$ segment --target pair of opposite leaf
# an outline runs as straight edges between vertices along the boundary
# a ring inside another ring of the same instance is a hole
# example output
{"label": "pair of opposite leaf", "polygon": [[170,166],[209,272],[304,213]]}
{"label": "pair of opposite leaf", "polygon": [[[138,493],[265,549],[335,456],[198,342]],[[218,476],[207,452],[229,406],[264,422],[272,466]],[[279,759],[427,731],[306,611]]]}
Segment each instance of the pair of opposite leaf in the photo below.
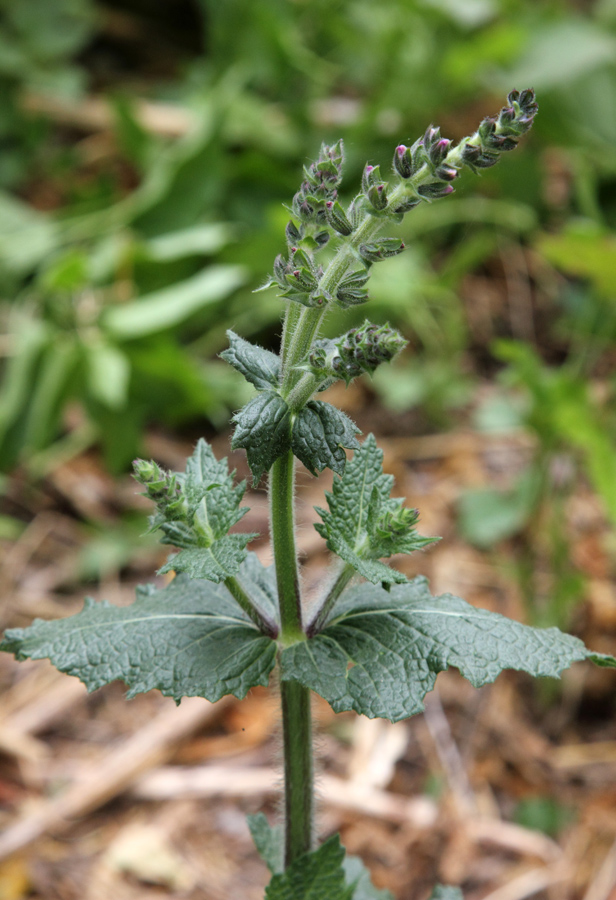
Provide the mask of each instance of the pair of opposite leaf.
{"label": "pair of opposite leaf", "polygon": [[[194,579],[205,579],[219,583],[237,574],[247,554],[247,544],[257,535],[248,533],[227,533],[249,509],[239,507],[246,487],[244,481],[235,485],[225,460],[217,461],[205,440],[200,440],[183,473],[164,473],[155,463],[139,461],[135,464],[135,476],[145,488],[145,493],[156,505],[156,512],[150,519],[151,530],[160,529],[163,533],[162,542],[181,547],[180,552],[170,557],[159,573],[174,571]],[[326,540],[328,547],[363,577],[376,584],[404,583],[408,579],[402,574],[377,560],[399,553],[410,553],[436,540],[420,536],[414,528],[418,516],[417,511],[403,507],[401,499],[390,498],[394,477],[382,473],[382,452],[377,446],[373,435],[369,435],[344,468],[344,474],[335,480],[332,493],[326,493],[330,510],[316,509],[324,522],[314,526]]]}
{"label": "pair of opposite leaf", "polygon": [[248,342],[229,331],[230,347],[220,355],[260,391],[234,418],[235,428],[232,444],[233,449],[245,448],[255,483],[269,470],[276,459],[291,450],[314,476],[328,467],[341,475],[346,461],[344,448],[353,449],[360,447],[356,437],[360,431],[347,416],[331,404],[316,400],[310,401],[300,410],[294,411],[278,391],[280,379],[280,360],[277,355]]}
{"label": "pair of opposite leaf", "polygon": [[224,461],[217,462],[206,442],[200,442],[182,477],[148,469],[146,482],[158,497],[158,507],[152,523],[173,541],[197,520],[199,538],[210,545],[201,547],[190,544],[168,562],[169,568],[182,568],[182,553],[204,553],[209,579],[190,577],[192,563],[166,588],[145,587],[129,608],[90,602],[75,616],[51,622],[35,621],[29,628],[8,630],[0,648],[23,658],[49,658],[58,669],[81,678],[90,691],[117,679],[127,683],[130,696],[156,688],[178,701],[184,696],[202,696],[213,702],[229,693],[241,699],[254,685],[266,685],[278,660],[282,681],[297,681],[324,697],[336,712],[352,710],[365,715],[398,721],[422,711],[425,694],[433,688],[438,673],[453,665],[476,687],[491,682],[506,667],[553,678],[577,660],[590,659],[601,666],[616,666],[614,658],[589,651],[579,639],[552,629],[536,629],[474,607],[452,594],[432,598],[425,578],[393,585],[388,593],[379,583],[391,569],[363,554],[368,533],[397,552],[423,539],[393,527],[383,538],[383,523],[395,523],[402,511],[398,501],[388,499],[391,480],[381,472],[381,454],[371,436],[356,453],[330,496],[330,511],[323,513],[323,532],[339,554],[370,580],[346,589],[321,627],[311,638],[281,648],[275,639],[261,631],[235,601],[208,556],[234,575],[256,605],[273,621],[278,617],[276,574],[245,549],[251,535],[237,535],[243,543],[239,551],[225,556],[223,526],[239,520],[243,485],[234,486]]}

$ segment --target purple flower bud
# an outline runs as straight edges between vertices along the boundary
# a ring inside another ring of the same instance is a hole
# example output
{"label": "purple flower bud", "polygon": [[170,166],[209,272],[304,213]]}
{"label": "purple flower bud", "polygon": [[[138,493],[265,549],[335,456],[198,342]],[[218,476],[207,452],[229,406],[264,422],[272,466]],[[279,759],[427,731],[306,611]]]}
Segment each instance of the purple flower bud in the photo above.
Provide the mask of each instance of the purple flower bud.
{"label": "purple flower bud", "polygon": [[435,174],[437,177],[445,181],[453,181],[457,177],[459,173],[455,168],[448,166],[443,165],[436,168]]}
{"label": "purple flower bud", "polygon": [[396,149],[394,154],[393,163],[394,170],[403,178],[408,178],[412,175],[414,170],[411,151],[409,148],[404,145],[399,145]]}
{"label": "purple flower bud", "polygon": [[445,158],[451,146],[451,141],[444,139],[439,139],[429,148],[429,157],[433,166],[439,165]]}
{"label": "purple flower bud", "polygon": [[413,209],[421,203],[421,200],[414,197],[412,198],[408,198],[394,208],[393,212],[399,215],[403,215]]}
{"label": "purple flower bud", "polygon": [[386,188],[385,184],[381,183],[381,184],[371,186],[368,191],[368,199],[375,210],[382,210],[386,208],[388,202]]}
{"label": "purple flower bud", "polygon": [[448,195],[454,191],[453,185],[445,185],[441,182],[432,182],[430,183],[421,185],[416,189],[419,195],[428,200],[436,199]]}
{"label": "purple flower bud", "polygon": [[436,141],[440,139],[440,128],[432,126],[429,126],[424,135],[423,140],[424,145],[428,148]]}
{"label": "purple flower bud", "polygon": [[364,261],[369,264],[394,256],[402,252],[405,248],[404,243],[396,238],[382,238],[373,242],[362,244],[358,248],[361,256]]}
{"label": "purple flower bud", "polygon": [[353,226],[350,221],[341,205],[336,201],[329,201],[325,203],[326,211],[326,218],[327,222],[335,231],[344,236],[350,235],[353,231]]}
{"label": "purple flower bud", "polygon": [[514,107],[503,107],[500,112],[499,117],[499,125],[508,124],[514,120],[516,115]]}
{"label": "purple flower bud", "polygon": [[519,103],[522,108],[528,105],[535,103],[535,94],[533,89],[526,89],[520,93],[519,99]]}

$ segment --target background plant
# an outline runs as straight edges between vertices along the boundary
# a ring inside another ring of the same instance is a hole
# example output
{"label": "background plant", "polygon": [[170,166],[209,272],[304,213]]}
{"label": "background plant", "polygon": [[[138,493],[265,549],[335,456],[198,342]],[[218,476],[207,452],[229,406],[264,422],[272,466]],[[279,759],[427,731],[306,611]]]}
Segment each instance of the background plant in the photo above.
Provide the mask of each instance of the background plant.
{"label": "background plant", "polygon": [[[109,464],[120,471],[135,454],[145,423],[192,423],[204,412],[216,426],[240,400],[235,384],[220,386],[221,368],[203,362],[224,347],[224,333],[229,324],[273,347],[278,310],[276,301],[261,304],[258,317],[248,315],[250,290],[265,274],[263,261],[276,254],[281,203],[292,192],[297,167],[318,141],[340,134],[347,140],[349,175],[358,177],[364,158],[385,158],[393,134],[411,132],[430,117],[454,120],[458,138],[475,118],[475,97],[489,86],[532,82],[543,94],[543,116],[528,152],[507,169],[487,172],[477,195],[468,198],[463,185],[452,204],[423,210],[405,225],[402,239],[416,248],[396,263],[386,281],[375,278],[373,301],[413,344],[405,376],[393,383],[377,377],[376,386],[395,409],[418,408],[432,426],[444,427],[472,398],[490,346],[478,348],[459,289],[465,277],[521,243],[532,243],[547,260],[545,233],[576,217],[604,231],[613,229],[614,138],[608,109],[613,90],[614,19],[608,3],[595,4],[586,16],[564,4],[490,2],[483,5],[386,2],[374,17],[369,4],[344,2],[331,7],[270,1],[255,11],[249,3],[162,6],[140,23],[138,8],[122,3],[125,24],[148,39],[123,38],[113,8],[79,0],[48,6],[29,0],[16,10],[8,3],[3,19],[5,79],[12,112],[5,117],[5,160],[18,159],[3,181],[20,195],[3,195],[0,285],[5,302],[6,343],[13,348],[7,358],[5,394],[0,399],[0,462],[6,470],[64,434],[63,412],[70,400],[67,357],[83,357],[85,369],[96,370],[101,342],[117,374],[105,397],[98,386],[76,397],[90,423],[83,440],[105,439],[111,432],[125,436],[106,451]],[[92,352],[69,322],[57,358],[38,360],[32,346],[49,323],[51,301],[45,273],[76,254],[83,258],[76,288],[96,286],[101,338]],[[94,164],[50,125],[43,97],[70,109],[88,89],[108,93],[115,150],[102,152],[105,165]],[[175,320],[175,341],[110,327],[114,306],[175,286],[182,300],[166,318]],[[145,128],[134,95],[175,104],[195,114],[196,125],[177,142]],[[245,290],[230,270],[224,302],[210,301],[209,282],[191,281],[209,254],[222,252],[226,262],[243,265]],[[15,407],[25,405],[53,369],[45,404],[57,412],[39,426],[17,427]],[[33,210],[28,202],[41,180],[51,181],[60,220]],[[241,239],[230,244],[200,226],[242,222]],[[195,227],[161,254],[144,244]],[[11,315],[6,303],[23,304],[22,285],[31,301],[26,317]],[[170,399],[154,408],[147,400],[153,389]],[[555,190],[541,193],[545,166]],[[497,336],[511,337],[508,326],[496,321]],[[567,183],[564,205],[555,196]],[[23,152],[26,131],[31,152]],[[340,329],[332,316],[331,335]],[[76,341],[75,354],[64,348]]]}
{"label": "background plant", "polygon": [[[381,560],[424,547],[433,541],[416,532],[418,513],[390,496],[393,479],[382,472],[382,456],[371,434],[359,445],[356,425],[336,407],[313,397],[339,379],[347,382],[396,356],[405,341],[393,328],[366,323],[334,339],[321,339],[318,332],[328,308],[361,306],[368,301],[367,284],[373,264],[401,254],[405,246],[398,237],[382,237],[381,230],[421,204],[450,194],[461,168],[488,169],[530,129],[537,109],[532,90],[511,92],[498,116],[484,119],[475,134],[455,145],[432,126],[411,147],[401,144],[394,151],[392,180],[384,182],[378,166],[365,165],[360,192],[345,209],[338,200],[343,160],[342,142],[323,147],[291,202],[286,252],[277,256],[267,287],[275,284],[288,302],[278,356],[229,332],[230,347],[223,356],[258,392],[235,417],[234,446],[245,449],[255,483],[269,472],[270,526],[275,565],[266,570],[246,547],[256,535],[231,531],[247,510],[239,508],[246,484],[235,484],[225,461],[218,462],[207,442],[200,440],[183,473],[164,472],[155,462],[135,461],[135,476],[157,508],[149,524],[162,532],[162,542],[178,548],[159,572],[178,575],[166,589],[144,586],[130,608],[88,601],[80,614],[55,622],[35,621],[31,628],[8,630],[0,648],[23,658],[49,658],[60,670],[79,676],[91,690],[118,678],[129,686],[129,696],[155,687],[179,701],[183,696],[202,696],[214,702],[228,692],[241,699],[252,686],[266,684],[277,666],[280,680],[285,785],[283,829],[272,829],[262,815],[251,819],[253,837],[272,874],[265,898],[348,900],[380,896],[357,860],[346,861],[337,835],[315,849],[311,689],[325,698],[336,712],[347,710],[397,721],[419,712],[439,673],[453,664],[476,688],[492,681],[506,667],[556,677],[573,662],[589,659],[601,666],[616,667],[616,658],[587,650],[582,641],[553,629],[537,630],[470,605],[450,594],[432,598],[425,578],[410,580]],[[329,467],[338,475],[317,529],[340,562],[331,582],[310,612],[302,598],[294,525],[294,456],[315,474]],[[367,583],[348,587],[356,575]],[[331,243],[334,251],[319,261]],[[439,887],[434,896],[452,893]],[[355,450],[348,463],[345,449]]]}

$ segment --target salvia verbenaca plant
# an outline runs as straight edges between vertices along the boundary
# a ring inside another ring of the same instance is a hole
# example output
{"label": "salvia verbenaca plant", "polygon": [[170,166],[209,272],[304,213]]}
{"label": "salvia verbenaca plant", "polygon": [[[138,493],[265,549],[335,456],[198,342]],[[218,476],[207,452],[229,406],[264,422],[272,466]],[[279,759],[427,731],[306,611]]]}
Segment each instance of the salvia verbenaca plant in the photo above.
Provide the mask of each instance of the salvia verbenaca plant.
{"label": "salvia verbenaca plant", "polygon": [[[434,540],[416,532],[418,513],[390,495],[393,479],[382,472],[382,454],[371,434],[360,444],[358,429],[344,413],[314,396],[337,380],[349,381],[392,359],[406,343],[393,328],[367,322],[332,341],[318,338],[327,309],[365,304],[371,266],[405,250],[401,240],[381,233],[420,203],[446,196],[464,165],[475,171],[492,166],[530,129],[537,109],[532,90],[510,92],[507,106],[455,146],[432,127],[411,146],[395,147],[392,172],[386,181],[377,166],[365,166],[360,192],[345,209],[338,197],[343,161],[343,143],[322,147],[318,159],[305,169],[304,179],[291,204],[285,252],[276,258],[269,282],[287,300],[280,354],[264,350],[229,331],[229,348],[221,355],[257,388],[255,397],[235,416],[234,448],[245,448],[255,484],[268,473],[273,566],[266,569],[246,547],[256,535],[231,530],[248,510],[240,506],[245,488],[201,439],[182,474],[165,472],[155,462],[135,461],[135,476],[156,508],[149,524],[177,551],[160,571],[177,573],[168,587],[143,586],[131,607],[88,601],[80,614],[56,622],[35,621],[30,628],[8,630],[0,647],[20,658],[49,658],[60,670],[79,677],[91,691],[117,678],[129,685],[128,697],[155,688],[179,701],[189,695],[215,701],[227,693],[242,699],[254,685],[267,685],[275,669],[281,695],[284,760],[284,821],[272,826],[262,813],[249,819],[254,841],[272,873],[266,900],[385,900],[392,895],[373,887],[359,860],[346,857],[337,835],[317,846],[314,823],[313,759],[310,690],[319,693],[337,712],[349,710],[395,722],[418,713],[439,672],[453,665],[476,687],[489,683],[506,667],[553,678],[574,662],[589,659],[601,666],[616,666],[616,659],[587,650],[580,640],[553,629],[535,629],[475,607],[452,595],[431,596],[425,577],[410,580],[382,560],[422,548]],[[308,605],[302,597],[294,530],[294,456],[314,475],[329,467],[337,475],[316,529],[339,560],[320,598]],[[436,887],[435,897],[457,896],[456,889]]]}

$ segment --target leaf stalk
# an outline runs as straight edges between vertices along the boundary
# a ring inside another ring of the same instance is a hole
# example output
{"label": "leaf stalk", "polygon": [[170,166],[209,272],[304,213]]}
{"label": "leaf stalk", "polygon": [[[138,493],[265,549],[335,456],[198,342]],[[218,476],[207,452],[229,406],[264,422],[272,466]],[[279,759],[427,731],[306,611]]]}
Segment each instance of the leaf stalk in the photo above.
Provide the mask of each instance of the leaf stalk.
{"label": "leaf stalk", "polygon": [[256,604],[249,596],[235,576],[231,576],[224,580],[225,585],[243,611],[247,614],[259,629],[262,632],[273,639],[277,638],[279,630],[277,624],[261,609]]}

